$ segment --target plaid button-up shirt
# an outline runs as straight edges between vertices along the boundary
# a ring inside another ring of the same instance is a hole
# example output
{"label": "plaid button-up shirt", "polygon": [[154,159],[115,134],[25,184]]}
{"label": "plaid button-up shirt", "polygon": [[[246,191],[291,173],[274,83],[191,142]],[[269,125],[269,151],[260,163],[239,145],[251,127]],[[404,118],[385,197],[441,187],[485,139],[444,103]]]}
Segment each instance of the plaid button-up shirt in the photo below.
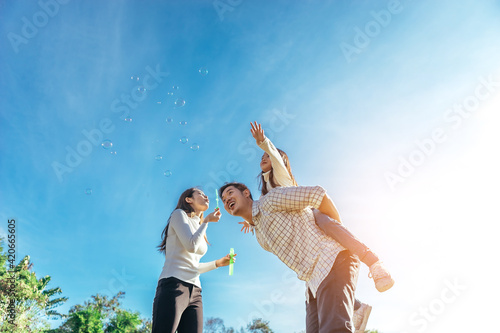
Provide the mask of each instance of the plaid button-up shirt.
{"label": "plaid button-up shirt", "polygon": [[299,187],[280,187],[273,189],[258,200],[253,202],[252,211],[252,217],[258,242],[265,250],[274,254],[291,269],[296,272],[299,279],[306,281],[306,298],[309,302],[307,290],[309,289],[314,297],[320,284],[329,273],[339,252],[346,249],[324,233],[317,225],[311,208],[318,208],[326,192],[322,187],[318,186],[311,187],[301,186]]}

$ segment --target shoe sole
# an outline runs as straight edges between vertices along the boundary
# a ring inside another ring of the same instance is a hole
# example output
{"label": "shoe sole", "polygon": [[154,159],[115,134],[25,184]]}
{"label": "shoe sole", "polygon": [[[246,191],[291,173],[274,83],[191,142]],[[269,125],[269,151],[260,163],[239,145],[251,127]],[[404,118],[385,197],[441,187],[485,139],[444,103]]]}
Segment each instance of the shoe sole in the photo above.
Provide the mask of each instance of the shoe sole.
{"label": "shoe sole", "polygon": [[389,278],[384,278],[377,281],[376,285],[376,289],[380,292],[384,292],[390,289],[394,285],[394,281],[392,278],[388,277]]}

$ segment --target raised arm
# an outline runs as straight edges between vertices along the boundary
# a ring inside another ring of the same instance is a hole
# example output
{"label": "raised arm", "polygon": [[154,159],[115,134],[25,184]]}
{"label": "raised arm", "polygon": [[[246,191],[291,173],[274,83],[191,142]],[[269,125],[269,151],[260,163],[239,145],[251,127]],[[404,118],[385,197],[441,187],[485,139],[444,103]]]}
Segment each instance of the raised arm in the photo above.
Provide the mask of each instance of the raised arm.
{"label": "raised arm", "polygon": [[261,125],[256,122],[251,123],[251,130],[252,135],[255,139],[258,146],[269,155],[270,160],[272,165],[274,177],[280,186],[286,187],[295,185],[287,169],[279,152],[270,140],[266,137]]}
{"label": "raised arm", "polygon": [[187,214],[183,210],[178,209],[173,212],[169,222],[171,227],[176,233],[179,239],[187,251],[193,253],[197,252],[199,246],[205,242],[204,238],[208,224],[209,223],[202,223],[197,230],[193,233],[189,225]]}

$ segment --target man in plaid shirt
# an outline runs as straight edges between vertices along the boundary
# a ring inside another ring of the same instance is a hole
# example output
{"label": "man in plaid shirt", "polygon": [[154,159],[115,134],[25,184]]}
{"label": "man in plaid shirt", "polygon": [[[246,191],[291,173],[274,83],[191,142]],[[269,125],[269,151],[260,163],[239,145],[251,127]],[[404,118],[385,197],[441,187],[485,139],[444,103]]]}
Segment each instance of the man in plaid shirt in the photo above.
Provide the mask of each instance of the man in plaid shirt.
{"label": "man in plaid shirt", "polygon": [[316,224],[312,207],[334,219],[339,219],[335,206],[322,187],[318,186],[280,187],[273,189],[259,200],[254,201],[248,188],[242,183],[228,183],[221,187],[219,191],[226,210],[229,214],[243,218],[254,227],[258,242],[266,250],[274,254],[289,267],[296,272],[299,279],[306,281],[306,332],[322,333],[331,332],[354,332],[352,321],[354,302],[354,295],[360,264],[359,259],[330,237],[326,236]]}

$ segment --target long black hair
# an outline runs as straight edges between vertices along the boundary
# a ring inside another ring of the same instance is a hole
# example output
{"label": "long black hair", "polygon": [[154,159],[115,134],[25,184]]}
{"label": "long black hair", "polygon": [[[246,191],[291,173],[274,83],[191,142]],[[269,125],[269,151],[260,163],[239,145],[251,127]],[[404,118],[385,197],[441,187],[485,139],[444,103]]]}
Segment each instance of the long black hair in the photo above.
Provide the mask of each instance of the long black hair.
{"label": "long black hair", "polygon": [[[186,198],[191,198],[196,190],[200,189],[193,187],[184,191],[179,198],[177,205],[174,211],[177,209],[181,209],[186,212],[189,217],[194,211],[193,207],[186,201]],[[161,235],[162,241],[157,247],[158,251],[165,254],[166,242],[168,231],[170,219],[173,212],[172,212],[168,219],[167,224],[163,231]],[[200,224],[203,220],[203,212],[200,217]],[[205,235],[205,240],[208,242]]]}

